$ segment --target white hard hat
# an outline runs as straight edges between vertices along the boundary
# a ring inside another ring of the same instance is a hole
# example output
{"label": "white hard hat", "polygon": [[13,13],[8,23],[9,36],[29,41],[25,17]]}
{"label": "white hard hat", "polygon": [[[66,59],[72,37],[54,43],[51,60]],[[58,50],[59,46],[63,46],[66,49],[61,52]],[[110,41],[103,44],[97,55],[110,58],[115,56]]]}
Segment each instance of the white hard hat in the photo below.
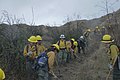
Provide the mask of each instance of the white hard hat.
{"label": "white hard hat", "polygon": [[60,38],[64,38],[66,37],[62,34],[61,33]]}
{"label": "white hard hat", "polygon": [[85,38],[82,36],[80,36],[80,38]]}

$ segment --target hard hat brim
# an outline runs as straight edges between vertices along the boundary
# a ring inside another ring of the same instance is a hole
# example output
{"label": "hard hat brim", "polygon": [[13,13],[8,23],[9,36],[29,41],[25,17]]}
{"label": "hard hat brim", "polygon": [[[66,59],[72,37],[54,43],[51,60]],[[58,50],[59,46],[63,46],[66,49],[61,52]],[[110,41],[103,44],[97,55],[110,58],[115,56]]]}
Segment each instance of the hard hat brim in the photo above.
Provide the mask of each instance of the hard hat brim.
{"label": "hard hat brim", "polygon": [[66,37],[59,37],[64,39]]}
{"label": "hard hat brim", "polygon": [[106,43],[110,43],[115,41],[113,40],[107,41],[103,40],[100,42]]}
{"label": "hard hat brim", "polygon": [[60,47],[55,44],[54,44],[50,46],[52,47],[56,47],[58,51],[59,50],[61,50],[58,48]]}
{"label": "hard hat brim", "polygon": [[42,39],[37,39],[37,41],[42,41]]}
{"label": "hard hat brim", "polygon": [[29,39],[27,40],[30,42],[36,43],[38,41],[32,41]]}

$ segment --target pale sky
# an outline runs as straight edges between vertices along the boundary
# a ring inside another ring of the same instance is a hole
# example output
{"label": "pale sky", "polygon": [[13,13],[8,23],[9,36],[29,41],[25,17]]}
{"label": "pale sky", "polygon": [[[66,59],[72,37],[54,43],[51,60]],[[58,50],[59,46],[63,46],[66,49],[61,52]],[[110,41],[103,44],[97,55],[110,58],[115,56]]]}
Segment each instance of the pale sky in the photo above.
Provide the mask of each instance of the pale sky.
{"label": "pale sky", "polygon": [[[34,21],[36,25],[39,25],[44,24],[42,25],[48,24],[52,25],[56,23],[56,25],[62,25],[64,20],[68,17],[67,16],[74,18],[75,21],[76,17],[75,14],[80,16],[80,19],[90,19],[99,17],[105,15],[105,11],[100,11],[103,10],[100,6],[105,7],[105,4],[101,2],[106,1],[104,0],[0,0],[0,16],[2,16],[3,9],[4,10],[6,10],[11,16],[15,16],[14,15],[18,18],[22,18],[24,16],[26,22],[25,23],[29,24],[31,23],[33,18],[32,10],[33,8],[34,16]],[[110,2],[109,5],[112,3],[114,3],[110,9],[110,13],[112,10],[116,10],[120,9],[120,1],[118,0],[107,0]]]}

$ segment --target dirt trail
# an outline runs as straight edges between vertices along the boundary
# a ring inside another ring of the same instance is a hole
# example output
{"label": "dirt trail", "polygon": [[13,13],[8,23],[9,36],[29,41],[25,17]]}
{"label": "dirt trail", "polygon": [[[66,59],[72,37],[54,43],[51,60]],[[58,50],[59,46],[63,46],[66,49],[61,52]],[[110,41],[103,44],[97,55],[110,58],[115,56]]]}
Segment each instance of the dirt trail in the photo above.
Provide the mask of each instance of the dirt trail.
{"label": "dirt trail", "polygon": [[[66,66],[62,66],[59,68],[57,67],[55,72],[58,77],[59,75],[59,79],[52,79],[55,80],[105,80],[105,78],[108,72],[108,68],[107,63],[108,63],[107,59],[107,55],[105,54],[105,50],[103,45],[101,45],[100,41],[98,42],[94,40],[92,40],[88,43],[90,43],[88,47],[88,49],[86,55],[82,54],[78,54],[79,58],[79,59],[74,60],[69,63],[68,62]],[[60,74],[58,70],[58,68],[60,70]],[[110,78],[109,80],[111,80]]]}
{"label": "dirt trail", "polygon": [[[60,66],[60,67],[56,67],[56,71],[55,72],[57,76],[59,77],[59,79],[53,79],[53,80],[78,80],[78,76],[80,74],[80,67],[82,64],[83,61],[82,61],[83,60],[82,56],[79,59],[77,59],[70,62],[71,62],[66,64],[66,66]],[[58,69],[60,69],[58,70]],[[59,70],[61,70],[59,71]]]}
{"label": "dirt trail", "polygon": [[[88,48],[88,50],[86,54],[81,54],[83,53],[79,54],[78,53],[78,58],[73,60],[69,63],[66,64],[66,66],[56,67],[56,71],[55,72],[58,77],[59,75],[59,79],[52,79],[55,80],[88,80],[86,79],[84,78],[88,76],[83,75],[88,73],[85,71],[87,70],[80,70],[83,69],[83,66],[82,66],[87,60],[90,56],[90,55],[94,53],[95,50],[92,49],[94,48],[90,47],[94,45],[95,44],[91,44]],[[83,76],[83,79],[80,79],[80,76]],[[88,52],[92,51],[91,52],[91,53]],[[60,73],[59,71],[60,69]]]}

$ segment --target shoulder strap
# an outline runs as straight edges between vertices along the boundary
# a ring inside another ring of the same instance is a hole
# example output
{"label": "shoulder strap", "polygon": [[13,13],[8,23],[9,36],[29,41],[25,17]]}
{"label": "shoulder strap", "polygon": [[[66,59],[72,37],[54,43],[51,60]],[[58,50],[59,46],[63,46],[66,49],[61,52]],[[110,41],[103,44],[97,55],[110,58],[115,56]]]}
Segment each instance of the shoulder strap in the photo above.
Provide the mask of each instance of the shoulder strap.
{"label": "shoulder strap", "polygon": [[28,52],[29,45],[27,43],[26,48],[27,54]]}
{"label": "shoulder strap", "polygon": [[64,43],[66,47],[66,40],[64,40]]}
{"label": "shoulder strap", "polygon": [[109,48],[111,54],[111,50],[110,48],[112,45],[116,45],[115,44],[111,44],[110,43]]}
{"label": "shoulder strap", "polygon": [[[65,48],[66,46],[66,40],[64,40]],[[60,45],[60,39],[58,42],[58,45]]]}
{"label": "shoulder strap", "polygon": [[110,48],[113,44],[110,44],[109,47]]}
{"label": "shoulder strap", "polygon": [[35,45],[35,48],[37,56],[38,56],[38,52],[37,45]]}
{"label": "shoulder strap", "polygon": [[60,45],[60,39],[58,42],[58,45]]}

